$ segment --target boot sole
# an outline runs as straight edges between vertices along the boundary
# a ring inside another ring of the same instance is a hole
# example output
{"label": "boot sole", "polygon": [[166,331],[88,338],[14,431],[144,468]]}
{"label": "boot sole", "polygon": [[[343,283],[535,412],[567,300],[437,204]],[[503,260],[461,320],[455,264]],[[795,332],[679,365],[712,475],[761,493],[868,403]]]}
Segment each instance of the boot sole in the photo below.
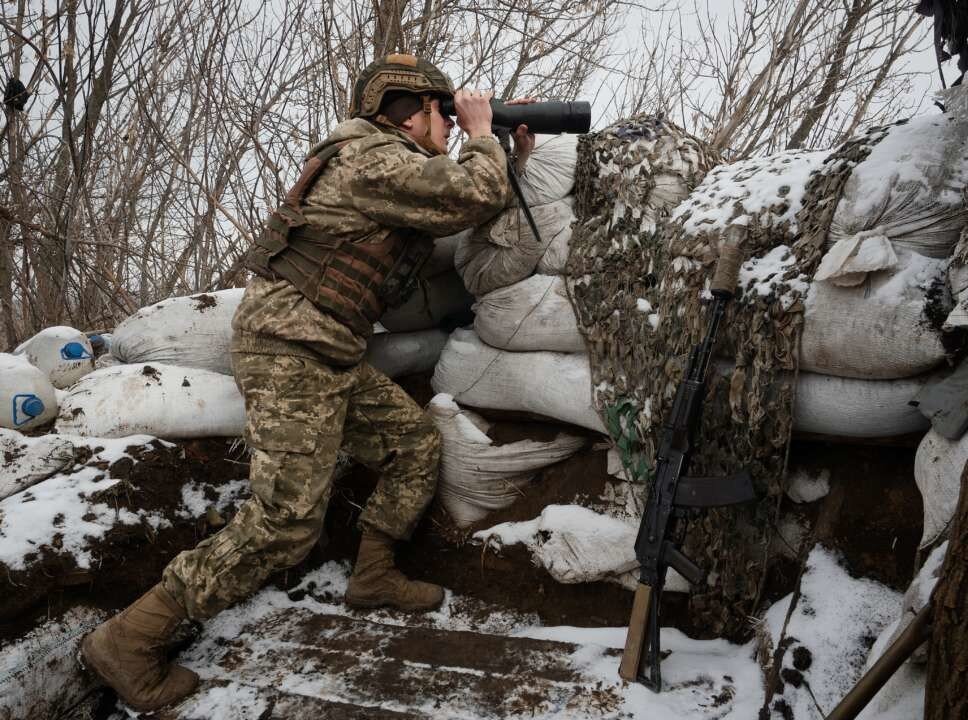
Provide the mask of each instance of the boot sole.
{"label": "boot sole", "polygon": [[443,596],[439,601],[432,605],[407,605],[393,602],[384,598],[363,598],[353,597],[348,594],[344,596],[344,601],[348,606],[358,609],[373,609],[383,607],[390,607],[407,612],[427,612],[438,609],[443,603]]}

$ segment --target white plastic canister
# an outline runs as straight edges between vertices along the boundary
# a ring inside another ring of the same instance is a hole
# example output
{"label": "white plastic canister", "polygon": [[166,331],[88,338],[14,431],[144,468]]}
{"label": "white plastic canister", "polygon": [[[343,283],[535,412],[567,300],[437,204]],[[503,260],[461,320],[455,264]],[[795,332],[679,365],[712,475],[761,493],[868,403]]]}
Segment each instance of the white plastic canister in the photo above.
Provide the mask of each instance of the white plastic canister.
{"label": "white plastic canister", "polygon": [[30,430],[53,420],[57,413],[58,407],[54,387],[44,372],[30,363],[25,356],[2,353],[0,357],[0,427],[24,431]]}

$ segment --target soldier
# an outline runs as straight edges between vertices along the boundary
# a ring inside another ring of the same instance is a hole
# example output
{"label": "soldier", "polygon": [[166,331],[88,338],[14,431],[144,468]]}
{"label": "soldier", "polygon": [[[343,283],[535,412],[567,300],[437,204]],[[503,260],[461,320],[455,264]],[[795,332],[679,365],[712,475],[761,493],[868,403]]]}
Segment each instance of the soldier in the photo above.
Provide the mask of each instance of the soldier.
{"label": "soldier", "polygon": [[[222,531],[174,558],[164,571],[161,582],[121,613],[92,631],[81,644],[85,663],[133,709],[150,712],[193,692],[199,679],[187,668],[166,663],[162,647],[182,619],[203,620],[254,593],[272,572],[298,564],[316,543],[322,528],[337,451],[341,448],[382,476],[360,517],[362,540],[344,600],[352,607],[367,608],[386,605],[409,611],[425,611],[441,605],[443,588],[408,579],[394,567],[393,542],[410,536],[435,490],[441,438],[431,421],[401,388],[362,360],[373,325],[386,307],[401,303],[413,289],[419,269],[432,250],[433,239],[484,222],[505,207],[509,196],[505,154],[491,132],[490,92],[455,91],[449,78],[429,63],[408,55],[391,55],[366,67],[355,84],[349,119],[312,150],[302,174],[247,255],[247,265],[254,273],[233,321],[233,370],[246,406],[245,440],[251,449],[251,497]],[[453,97],[459,126],[469,135],[456,162],[447,156],[447,139],[454,122],[440,113],[439,100]],[[523,125],[515,134],[519,155],[526,157],[534,143]]]}

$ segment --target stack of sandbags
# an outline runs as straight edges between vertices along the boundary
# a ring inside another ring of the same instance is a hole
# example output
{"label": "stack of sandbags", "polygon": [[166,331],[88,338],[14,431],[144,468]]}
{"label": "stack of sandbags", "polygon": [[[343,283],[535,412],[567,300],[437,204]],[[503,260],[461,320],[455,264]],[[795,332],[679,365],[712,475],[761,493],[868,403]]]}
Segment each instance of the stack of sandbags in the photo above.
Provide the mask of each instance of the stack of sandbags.
{"label": "stack of sandbags", "polygon": [[455,265],[467,289],[479,299],[496,289],[508,287],[537,271],[552,274],[563,274],[574,215],[572,194],[577,156],[577,137],[571,135],[545,136],[539,135],[520,180],[522,192],[538,229],[540,238],[536,238],[516,198],[511,206],[461,239],[456,250]]}
{"label": "stack of sandbags", "polygon": [[[428,409],[441,432],[443,454],[440,493],[441,501],[459,527],[482,519],[488,513],[510,505],[537,471],[572,454],[585,443],[581,438],[562,436],[549,444],[525,440],[497,447],[486,437],[487,421],[459,407],[455,400],[487,408],[514,409],[545,402],[548,406],[539,414],[602,430],[591,407],[568,412],[574,398],[554,395],[554,377],[574,375],[587,360],[574,318],[563,276],[571,232],[577,140],[575,136],[539,136],[519,183],[541,237],[536,236],[518,202],[460,239],[454,261],[466,287],[476,296],[474,327],[487,344],[480,343],[472,330],[456,330],[447,344],[451,356],[438,362],[432,384],[440,393]],[[494,367],[480,389],[490,398],[477,402],[474,393],[464,393],[474,380],[460,373],[466,352],[473,372],[479,361],[507,354],[513,367]],[[535,383],[518,391],[500,392],[501,378],[508,377],[515,384],[518,368],[534,370]],[[556,355],[561,363],[550,375],[542,365],[543,360],[553,362]]]}
{"label": "stack of sandbags", "polygon": [[574,217],[573,211],[577,137],[570,135],[539,136],[521,179],[522,192],[530,208],[541,237],[536,239],[519,207],[513,206],[463,240],[458,248],[456,263],[466,285],[477,297],[474,326],[480,337],[493,347],[517,351],[547,350],[565,352],[584,352],[584,344],[576,325],[564,278]]}
{"label": "stack of sandbags", "polygon": [[[964,158],[968,149],[968,119],[953,112],[914,119],[890,127],[865,160],[853,168],[836,209],[827,240],[827,249],[813,278],[806,300],[799,367],[821,375],[828,385],[854,380],[850,385],[864,394],[865,402],[898,408],[897,424],[880,428],[880,436],[900,435],[925,429],[928,421],[916,422],[913,414],[903,419],[901,409],[944,362],[957,339],[945,333],[955,325],[944,324],[953,308],[952,294],[961,290],[953,285],[964,272],[963,264],[952,259],[952,252],[968,217],[963,198],[968,171]],[[872,436],[873,432],[861,432],[850,422],[848,426],[814,427],[810,431],[853,437]],[[831,395],[831,401],[845,405],[854,397]]]}
{"label": "stack of sandbags", "polygon": [[[123,321],[110,336],[110,353],[99,358],[98,368],[65,394],[56,428],[61,432],[110,437],[140,432],[170,439],[241,435],[244,416],[241,396],[232,377],[231,350],[232,320],[245,292],[242,288],[171,298],[145,307]],[[392,377],[426,371],[434,367],[448,334],[438,326],[469,308],[470,298],[452,266],[457,237],[439,239],[427,268],[436,274],[422,281],[413,298],[403,306],[386,313],[369,344],[366,361]]]}
{"label": "stack of sandbags", "polygon": [[[812,208],[802,206],[807,184],[826,153],[784,153],[716,168],[674,214],[683,247],[722,235],[734,223],[757,232],[768,231],[778,244],[748,260],[741,270],[739,284],[744,293],[775,298],[787,307],[797,300],[788,296],[790,287],[805,295],[802,333],[799,349],[799,369],[822,377],[806,380],[814,388],[826,387],[833,402],[856,408],[857,419],[866,418],[865,403],[876,413],[885,408],[894,407],[897,423],[855,425],[847,420],[828,427],[801,416],[800,430],[851,437],[894,436],[925,429],[926,425],[902,407],[946,360],[951,339],[945,335],[944,321],[952,309],[952,294],[968,284],[968,275],[961,264],[949,260],[967,217],[961,193],[968,178],[968,166],[963,162],[968,146],[968,119],[951,113],[912,120],[881,130],[870,154],[852,169],[841,193],[826,240],[826,251],[813,277],[784,278],[795,261],[790,250],[799,219],[810,216]],[[845,389],[842,396],[833,391],[836,386]]]}
{"label": "stack of sandbags", "polygon": [[[456,401],[473,407],[521,411],[551,418],[605,433],[605,428],[593,403],[590,367],[587,355],[544,351],[523,353],[500,350],[483,343],[471,330],[457,330],[451,336],[438,361],[432,381],[434,390],[452,395]],[[918,431],[924,428],[926,421],[917,409],[907,404],[923,385],[922,377],[877,383],[801,372],[798,376],[794,426],[798,431],[864,438],[875,438]],[[725,374],[731,371],[730,365],[723,364],[716,367]]]}

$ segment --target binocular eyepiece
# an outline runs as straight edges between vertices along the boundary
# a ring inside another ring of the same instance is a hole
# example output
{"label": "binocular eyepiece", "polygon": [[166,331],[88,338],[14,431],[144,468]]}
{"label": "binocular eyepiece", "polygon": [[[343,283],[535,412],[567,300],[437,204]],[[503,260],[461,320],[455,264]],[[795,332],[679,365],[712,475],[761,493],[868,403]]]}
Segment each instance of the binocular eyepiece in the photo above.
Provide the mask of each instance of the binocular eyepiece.
{"label": "binocular eyepiece", "polygon": [[[498,99],[491,99],[490,103],[493,111],[492,125],[513,130],[520,125],[526,124],[530,133],[556,134],[565,133],[589,133],[591,122],[591,110],[590,103],[586,101],[552,101],[515,105],[507,105]],[[456,116],[456,111],[453,99],[445,99],[440,102],[440,112],[447,116]]]}

